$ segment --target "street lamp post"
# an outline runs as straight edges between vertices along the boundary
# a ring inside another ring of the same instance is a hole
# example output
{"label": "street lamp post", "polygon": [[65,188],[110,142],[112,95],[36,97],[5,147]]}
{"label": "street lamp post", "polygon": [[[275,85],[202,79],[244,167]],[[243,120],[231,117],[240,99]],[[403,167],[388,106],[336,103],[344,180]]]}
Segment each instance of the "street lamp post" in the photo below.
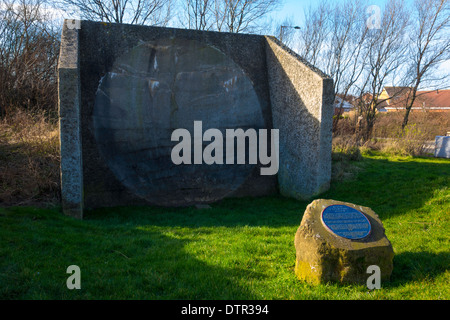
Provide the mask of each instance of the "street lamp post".
{"label": "street lamp post", "polygon": [[302,28],[298,26],[280,26],[280,32],[279,39],[282,43],[283,41],[283,29],[285,28],[289,28],[296,29],[298,30]]}

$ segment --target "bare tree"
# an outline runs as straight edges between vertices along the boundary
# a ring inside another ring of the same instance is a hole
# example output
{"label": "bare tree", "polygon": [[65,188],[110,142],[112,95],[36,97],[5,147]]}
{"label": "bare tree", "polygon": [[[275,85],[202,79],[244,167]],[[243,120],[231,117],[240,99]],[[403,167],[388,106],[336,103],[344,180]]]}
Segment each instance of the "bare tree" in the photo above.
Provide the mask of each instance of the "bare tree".
{"label": "bare tree", "polygon": [[359,0],[349,0],[334,5],[330,19],[330,25],[331,29],[328,43],[330,44],[324,49],[323,70],[333,78],[335,87],[335,93],[340,95],[341,100],[338,106],[339,113],[333,118],[333,129],[336,129],[343,110],[343,105],[351,90],[362,74],[364,70],[364,62],[368,56],[368,51],[363,50],[363,45],[367,39],[368,35],[368,30],[365,26],[365,19],[361,12],[361,8],[364,8],[363,1]]}
{"label": "bare tree", "polygon": [[320,55],[326,44],[330,33],[330,18],[332,11],[327,0],[319,2],[318,8],[311,5],[305,10],[305,18],[300,35],[299,48],[299,54],[315,66],[320,66]]}
{"label": "bare tree", "polygon": [[309,6],[305,12],[306,18],[299,34],[299,54],[334,79],[335,92],[341,99],[338,108],[340,112],[333,119],[333,129],[336,129],[342,112],[345,101],[351,94],[356,83],[360,80],[365,69],[365,65],[370,51],[365,49],[366,42],[368,41],[369,31],[366,27],[366,17],[362,14],[366,6],[366,0],[349,0],[331,3],[327,0],[323,0],[315,6]]}
{"label": "bare tree", "polygon": [[182,0],[181,5],[183,12],[181,19],[181,24],[189,29],[204,30],[209,30],[213,28],[214,21],[213,18],[213,8],[214,0]]}
{"label": "bare tree", "polygon": [[443,61],[450,59],[450,37],[448,33],[450,32],[450,0],[416,0],[414,5],[415,11],[413,26],[411,32],[410,52],[409,53],[411,64],[410,62],[409,73],[413,76],[411,89],[408,93],[406,101],[406,109],[402,125],[402,130],[407,126],[409,115],[417,96],[419,87],[425,82],[434,80],[431,73]]}
{"label": "bare tree", "polygon": [[270,13],[279,8],[283,0],[180,0],[182,10],[179,16],[180,23],[187,28],[201,30],[212,30],[222,32],[243,33],[241,32],[252,33],[256,33],[267,29],[267,25],[264,20]]}
{"label": "bare tree", "polygon": [[43,0],[18,0],[13,3],[6,0],[1,0],[0,5],[0,109],[3,116],[16,108],[23,108],[30,109],[37,108],[51,110],[55,110],[57,97],[56,76],[56,68],[59,49],[59,32],[53,27],[51,22],[53,18],[48,15],[50,11],[45,8]]}
{"label": "bare tree", "polygon": [[365,68],[361,82],[356,85],[359,91],[359,110],[364,120],[359,137],[363,142],[368,141],[371,136],[378,109],[385,100],[379,98],[382,91],[387,82],[395,83],[399,81],[403,81],[404,77],[401,73],[406,60],[406,35],[409,19],[409,14],[403,1],[397,0],[391,0],[386,3],[381,21],[381,28],[376,30],[371,30],[365,42],[363,50],[367,50],[367,58],[364,64]]}
{"label": "bare tree", "polygon": [[215,30],[220,31],[237,33],[248,32],[260,32],[262,27],[261,24],[264,18],[270,13],[279,8],[282,0],[215,0],[213,10],[214,14]]}
{"label": "bare tree", "polygon": [[147,24],[166,26],[171,17],[172,0],[60,0],[60,9],[78,11],[82,19],[97,20],[112,23],[124,23],[144,25]]}
{"label": "bare tree", "polygon": [[[299,34],[297,51],[300,55],[333,78],[336,92],[342,98],[339,106],[340,112],[347,96],[356,95],[359,113],[362,118],[359,138],[365,141],[369,139],[375,122],[378,109],[388,101],[379,97],[386,85],[405,87],[412,87],[412,90],[396,91],[394,98],[409,92],[409,97],[405,100],[407,107],[402,128],[406,126],[409,113],[421,84],[433,81],[442,85],[443,78],[436,78],[434,71],[444,61],[450,59],[450,39],[448,35],[450,24],[449,0],[415,0],[415,14],[410,25],[411,12],[402,0],[387,0],[380,17],[380,25],[375,26],[363,13],[368,8],[366,0],[347,0],[336,4],[323,0],[316,5],[310,6],[305,12],[305,19]],[[333,130],[338,126],[339,113],[333,120]]]}

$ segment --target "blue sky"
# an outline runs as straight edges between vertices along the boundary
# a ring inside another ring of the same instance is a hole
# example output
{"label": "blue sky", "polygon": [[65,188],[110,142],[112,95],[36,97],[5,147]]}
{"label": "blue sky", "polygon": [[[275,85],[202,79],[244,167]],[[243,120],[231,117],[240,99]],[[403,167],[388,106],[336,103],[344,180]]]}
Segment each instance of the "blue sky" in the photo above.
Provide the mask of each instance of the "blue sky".
{"label": "blue sky", "polygon": [[[310,6],[317,6],[320,0],[284,0],[283,6],[276,12],[271,15],[277,25],[278,24],[282,23],[283,19],[288,18],[292,18],[295,25],[301,25],[304,18],[304,11]],[[388,0],[362,0],[363,2],[366,1],[367,5],[378,5],[382,10]],[[442,63],[439,69],[440,73],[446,74],[450,73],[450,59],[444,63]],[[343,2],[348,0],[328,0],[329,3]],[[407,4],[412,6],[414,0],[404,0]],[[365,15],[365,7],[361,8],[361,13]]]}
{"label": "blue sky", "polygon": [[[316,0],[285,0],[282,8],[277,12],[272,15],[274,19],[280,22],[285,18],[289,17],[293,18],[296,25],[301,25],[303,18],[303,13],[305,9],[312,5],[314,7],[320,2]],[[438,74],[450,74],[450,60],[449,60],[441,64],[439,68]],[[366,0],[368,5],[378,5],[382,11],[384,7],[387,0]],[[415,0],[404,0],[408,6],[412,6]],[[342,2],[346,0],[327,0],[331,3],[338,2]],[[362,14],[365,14],[365,8],[361,9]]]}
{"label": "blue sky", "polygon": [[[316,0],[284,0],[284,4],[282,8],[277,12],[273,14],[274,18],[282,20],[286,17],[290,17],[292,16],[297,23],[300,24],[303,18],[303,14],[304,10],[308,8],[310,5],[315,6],[320,2]],[[383,8],[387,0],[366,0],[369,5],[377,5]],[[331,3],[338,2],[342,2],[345,0],[327,0]],[[413,3],[413,0],[405,0],[406,3],[411,4]],[[365,12],[364,8],[362,8],[362,12]]]}

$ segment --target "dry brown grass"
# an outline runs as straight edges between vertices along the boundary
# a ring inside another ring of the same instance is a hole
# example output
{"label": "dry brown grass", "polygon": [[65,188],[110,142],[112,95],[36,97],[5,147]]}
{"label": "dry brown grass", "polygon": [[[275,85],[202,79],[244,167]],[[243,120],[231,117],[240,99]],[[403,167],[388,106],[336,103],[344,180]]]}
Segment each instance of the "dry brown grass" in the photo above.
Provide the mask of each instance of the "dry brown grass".
{"label": "dry brown grass", "polygon": [[[450,131],[450,112],[412,112],[409,117],[408,126],[416,128],[414,130],[420,133],[423,139],[430,140],[434,140],[437,135],[446,135],[447,131]],[[378,113],[372,134],[373,137],[382,138],[398,138],[402,134],[401,126],[404,114],[403,112],[391,112],[387,113]],[[357,114],[354,112],[344,113],[342,120],[340,119],[337,127],[334,132],[336,136],[345,136],[354,134],[356,130],[357,119]]]}
{"label": "dry brown grass", "polygon": [[332,150],[332,158],[333,162],[331,175],[332,181],[343,181],[355,179],[357,174],[361,169],[359,166],[355,165],[355,161],[361,161],[363,158],[361,152],[362,148],[357,145],[356,140],[354,135],[349,135],[345,136],[340,136],[334,137],[333,141]]}
{"label": "dry brown grass", "polygon": [[[420,112],[415,111],[410,114],[408,123],[409,131],[414,131],[407,134],[409,135],[413,135],[425,140],[434,140],[437,135],[446,135],[446,131],[450,131],[450,112]],[[389,113],[382,113],[378,114],[373,133],[373,137],[394,138],[398,138],[404,136],[401,132],[401,126],[404,116],[403,112],[393,112]]]}
{"label": "dry brown grass", "polygon": [[333,144],[334,158],[339,157],[355,157],[356,149],[362,151],[370,149],[375,150],[379,150],[388,154],[408,156],[419,156],[426,155],[427,150],[424,146],[430,141],[434,141],[436,135],[445,135],[447,131],[450,131],[450,113],[444,112],[439,113],[427,112],[414,112],[410,114],[408,126],[402,131],[401,126],[403,119],[403,112],[393,112],[389,113],[378,113],[372,136],[373,138],[362,146],[356,142],[355,136],[356,130],[356,114],[346,114],[344,118],[339,121],[338,127],[334,133]]}
{"label": "dry brown grass", "polygon": [[59,167],[60,160],[59,149],[59,135],[57,121],[50,121],[43,112],[28,113],[23,111],[17,111],[12,115],[0,121],[0,206],[17,205],[46,205],[56,203],[60,198]]}
{"label": "dry brown grass", "polygon": [[382,152],[395,155],[409,156],[418,156],[425,155],[425,145],[427,142],[427,134],[420,129],[418,125],[414,124],[407,126],[403,132],[400,129],[396,134],[398,135],[391,138],[387,138],[383,140],[379,140],[380,148]]}
{"label": "dry brown grass", "polygon": [[376,125],[374,128],[373,137],[382,138],[377,140],[381,150],[386,153],[397,155],[421,156],[426,155],[426,147],[427,141],[434,141],[437,135],[445,135],[450,128],[450,114],[446,112],[437,113],[431,112],[414,112],[410,114],[409,122],[404,131],[401,130],[401,125],[403,118],[403,113],[399,112],[394,113],[380,114],[377,119]]}

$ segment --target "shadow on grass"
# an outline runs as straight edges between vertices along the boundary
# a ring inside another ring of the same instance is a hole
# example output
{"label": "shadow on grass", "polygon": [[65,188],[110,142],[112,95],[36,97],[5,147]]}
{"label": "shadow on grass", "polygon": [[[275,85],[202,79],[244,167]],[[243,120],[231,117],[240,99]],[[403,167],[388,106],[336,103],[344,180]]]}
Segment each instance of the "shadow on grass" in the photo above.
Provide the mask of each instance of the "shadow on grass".
{"label": "shadow on grass", "polygon": [[433,280],[439,275],[444,273],[449,270],[450,264],[450,252],[431,253],[429,252],[404,252],[394,256],[394,269],[389,283],[387,283],[386,287],[395,287],[402,286],[411,281]]}
{"label": "shadow on grass", "polygon": [[[350,202],[371,207],[383,219],[403,215],[430,205],[430,200],[435,199],[438,205],[440,200],[435,193],[449,184],[450,174],[449,161],[426,158],[397,158],[389,160],[381,158],[365,157],[363,161],[353,162],[359,168],[354,179],[346,181],[333,181],[330,190],[318,197]],[[212,209],[140,207],[106,208],[90,211],[86,214],[88,220],[119,225],[125,223],[134,225],[147,224],[164,227],[222,227],[250,226],[291,227],[294,234],[301,221],[304,210],[310,201],[299,201],[278,196],[271,197],[235,199],[227,199],[211,205]],[[449,253],[405,252],[394,256],[394,270],[388,287],[398,287],[412,281],[431,280],[447,270],[450,260]]]}
{"label": "shadow on grass", "polygon": [[[258,299],[257,295],[243,285],[243,282],[261,280],[266,276],[249,268],[236,258],[233,268],[221,267],[220,263],[211,264],[211,258],[200,259],[203,255],[197,250],[204,250],[207,256],[209,249],[196,246],[201,240],[190,235],[173,233],[163,228],[152,226],[138,228],[120,223],[99,224],[92,221],[78,221],[62,216],[55,216],[57,210],[29,210],[29,208],[1,209],[0,226],[2,230],[0,241],[3,258],[0,262],[0,299]],[[68,290],[66,286],[67,277],[66,268],[71,265],[78,265],[81,271],[81,290]],[[195,242],[195,253],[188,252],[191,242]]]}
{"label": "shadow on grass", "polygon": [[356,178],[348,181],[332,181],[330,190],[320,196],[320,197],[344,201],[370,207],[379,215],[381,219],[403,214],[424,207],[432,198],[436,197],[436,192],[450,185],[450,161],[444,159],[424,158],[396,158],[392,160],[366,157],[360,162],[351,162],[354,166],[358,167]]}
{"label": "shadow on grass", "polygon": [[[262,298],[247,284],[264,280],[267,275],[253,266],[264,253],[247,252],[240,257],[226,255],[227,246],[214,246],[208,237],[209,227],[226,227],[257,226],[275,228],[287,227],[293,238],[308,202],[274,196],[259,198],[227,199],[211,205],[212,209],[140,207],[105,208],[87,211],[85,221],[78,221],[65,217],[55,210],[20,208],[0,209],[0,245],[2,257],[0,261],[0,298],[7,299],[117,299],[257,299]],[[414,159],[389,161],[385,159],[365,158],[359,165],[363,168],[354,180],[333,183],[331,189],[319,197],[351,202],[371,207],[383,218],[400,215],[429,205],[429,200],[436,197],[435,193],[449,184],[449,161]],[[405,252],[397,254],[394,259],[394,271],[388,287],[399,287],[409,282],[435,278],[449,269],[449,254],[425,252]],[[79,265],[82,272],[82,291],[71,291],[66,288],[66,268],[73,264]],[[242,252],[235,247],[228,252]],[[219,244],[227,239],[219,239]],[[228,260],[223,264],[221,258]]]}
{"label": "shadow on grass", "polygon": [[86,218],[90,220],[101,220],[107,223],[123,222],[136,224],[147,223],[163,226],[224,226],[228,227],[244,225],[255,226],[268,226],[275,227],[299,225],[306,206],[315,199],[323,198],[344,201],[370,207],[379,215],[381,219],[403,214],[423,207],[435,196],[435,192],[450,184],[450,162],[446,160],[441,160],[425,158],[398,158],[394,161],[366,157],[363,161],[351,162],[357,168],[355,178],[347,181],[332,181],[330,190],[308,201],[300,201],[277,196],[254,198],[226,199],[211,205],[212,209],[179,208],[145,207],[127,207],[105,208],[86,211]]}
{"label": "shadow on grass", "polygon": [[105,208],[90,210],[85,213],[86,220],[96,221],[107,224],[119,224],[123,223],[136,225],[149,224],[157,226],[203,227],[213,227],[222,226],[226,227],[247,226],[261,226],[278,227],[300,225],[301,219],[308,203],[278,196],[269,196],[271,197],[226,199],[210,205],[211,209],[196,209],[195,207],[179,208],[167,208],[151,206]]}

